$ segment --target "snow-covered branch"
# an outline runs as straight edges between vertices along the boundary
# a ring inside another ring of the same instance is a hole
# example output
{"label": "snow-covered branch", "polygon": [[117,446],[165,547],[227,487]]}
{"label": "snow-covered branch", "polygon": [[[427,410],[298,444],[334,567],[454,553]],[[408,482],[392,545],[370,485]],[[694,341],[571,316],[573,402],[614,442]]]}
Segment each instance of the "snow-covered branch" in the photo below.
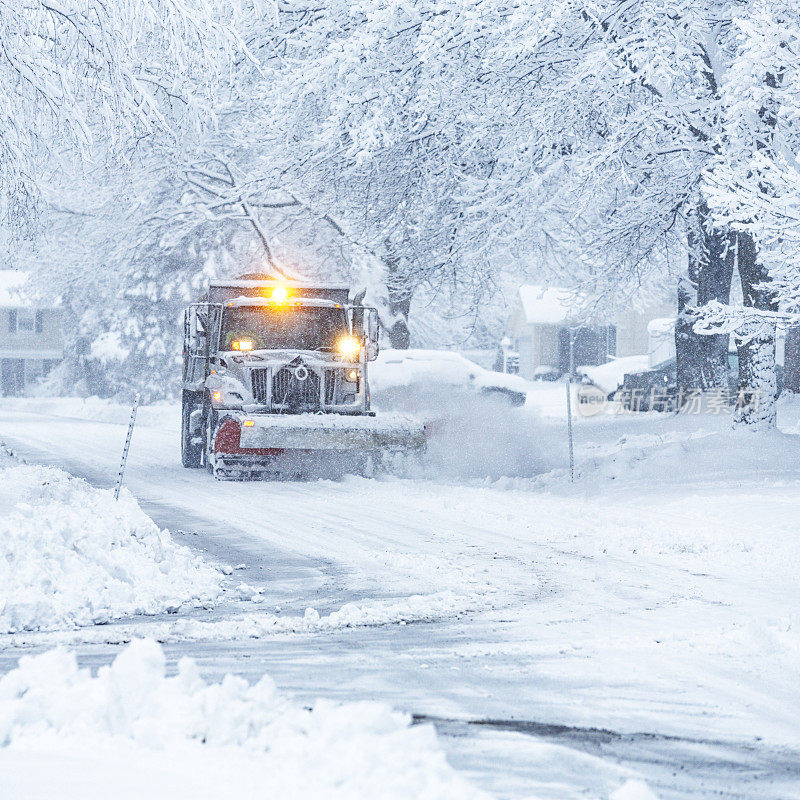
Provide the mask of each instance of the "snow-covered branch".
{"label": "snow-covered branch", "polygon": [[788,326],[800,324],[800,313],[764,310],[746,306],[736,306],[726,305],[714,300],[704,306],[687,310],[687,314],[694,320],[693,327],[696,332],[703,335],[734,334],[740,342],[750,340],[765,330],[774,332],[777,325]]}

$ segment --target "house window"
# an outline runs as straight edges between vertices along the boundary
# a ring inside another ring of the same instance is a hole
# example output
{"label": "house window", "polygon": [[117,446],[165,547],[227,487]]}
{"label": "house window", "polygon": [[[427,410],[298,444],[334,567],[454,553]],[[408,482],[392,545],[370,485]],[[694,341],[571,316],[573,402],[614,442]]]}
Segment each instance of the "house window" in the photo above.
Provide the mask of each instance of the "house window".
{"label": "house window", "polygon": [[44,312],[30,309],[10,309],[8,316],[8,329],[10,333],[31,333],[42,334],[44,325]]}
{"label": "house window", "polygon": [[30,309],[19,309],[17,312],[17,332],[22,333],[34,333],[36,329],[36,315],[34,311]]}
{"label": "house window", "polygon": [[24,363],[25,365],[25,385],[27,386],[33,384],[43,376],[44,361],[36,359],[26,359]]}

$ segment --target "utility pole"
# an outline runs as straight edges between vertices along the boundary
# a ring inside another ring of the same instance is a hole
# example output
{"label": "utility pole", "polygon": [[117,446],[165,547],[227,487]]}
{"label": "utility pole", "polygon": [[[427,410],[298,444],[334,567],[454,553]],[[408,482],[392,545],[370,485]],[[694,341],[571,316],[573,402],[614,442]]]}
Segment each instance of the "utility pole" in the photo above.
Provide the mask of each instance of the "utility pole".
{"label": "utility pole", "polygon": [[574,348],[574,340],[575,332],[573,327],[569,327],[569,374],[570,376],[574,375],[575,371]]}

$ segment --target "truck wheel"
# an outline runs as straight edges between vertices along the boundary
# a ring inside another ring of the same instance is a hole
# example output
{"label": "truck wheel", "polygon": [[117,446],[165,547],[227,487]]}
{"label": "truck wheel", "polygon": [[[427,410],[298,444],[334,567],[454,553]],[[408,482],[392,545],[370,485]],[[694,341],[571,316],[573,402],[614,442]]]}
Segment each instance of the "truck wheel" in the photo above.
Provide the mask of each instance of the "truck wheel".
{"label": "truck wheel", "polygon": [[[182,465],[186,468],[200,468],[202,464],[203,445],[201,436],[191,430],[191,413],[198,408],[193,393],[184,391],[182,401],[181,446]],[[196,441],[199,437],[200,441]]]}

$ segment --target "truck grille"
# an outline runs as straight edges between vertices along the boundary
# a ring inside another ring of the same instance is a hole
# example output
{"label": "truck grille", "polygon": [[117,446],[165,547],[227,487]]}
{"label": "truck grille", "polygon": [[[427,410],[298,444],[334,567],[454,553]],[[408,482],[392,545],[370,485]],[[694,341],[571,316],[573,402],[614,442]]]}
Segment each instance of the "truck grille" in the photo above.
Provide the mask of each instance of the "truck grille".
{"label": "truck grille", "polygon": [[326,405],[331,405],[334,403],[336,383],[336,370],[325,370],[325,401]]}
{"label": "truck grille", "polygon": [[260,369],[251,369],[251,376],[252,392],[254,400],[258,404],[267,404],[269,397],[269,376],[270,370],[266,368]]}
{"label": "truck grille", "polygon": [[306,379],[301,381],[296,378],[294,369],[285,366],[274,375],[272,382],[272,400],[274,404],[285,405],[291,407],[310,406],[319,407],[320,403],[320,376],[308,367]]}

